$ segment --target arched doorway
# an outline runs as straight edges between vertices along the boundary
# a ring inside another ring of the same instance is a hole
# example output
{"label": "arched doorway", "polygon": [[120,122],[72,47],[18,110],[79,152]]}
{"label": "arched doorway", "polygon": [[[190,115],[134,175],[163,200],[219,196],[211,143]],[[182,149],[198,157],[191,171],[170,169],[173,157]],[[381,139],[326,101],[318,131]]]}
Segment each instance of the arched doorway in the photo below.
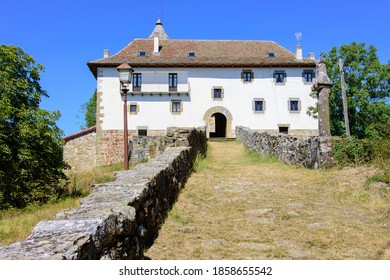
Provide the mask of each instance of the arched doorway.
{"label": "arched doorway", "polygon": [[221,113],[215,113],[210,117],[213,119],[214,123],[214,130],[212,133],[210,130],[210,138],[225,138],[226,136],[226,128],[227,120],[225,116]]}
{"label": "arched doorway", "polygon": [[203,118],[206,128],[206,138],[213,137],[217,137],[234,138],[232,132],[232,125],[233,117],[229,110],[222,106],[216,106],[207,110]]}

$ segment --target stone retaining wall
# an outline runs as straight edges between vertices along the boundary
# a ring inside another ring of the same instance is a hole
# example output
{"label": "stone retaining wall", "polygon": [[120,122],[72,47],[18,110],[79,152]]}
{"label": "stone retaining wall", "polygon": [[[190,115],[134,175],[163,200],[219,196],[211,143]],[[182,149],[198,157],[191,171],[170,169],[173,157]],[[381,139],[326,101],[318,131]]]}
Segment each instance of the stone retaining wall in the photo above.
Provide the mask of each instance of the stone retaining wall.
{"label": "stone retaining wall", "polygon": [[330,137],[306,136],[294,136],[283,134],[274,134],[254,132],[248,128],[238,127],[236,129],[237,140],[241,141],[248,148],[257,152],[269,155],[273,155],[277,157],[281,160],[287,163],[313,169],[328,167],[334,164],[334,161],[332,155],[332,142]]}
{"label": "stone retaining wall", "polygon": [[163,153],[166,147],[165,136],[133,136],[130,141],[129,147],[130,155],[130,161],[135,163],[150,159],[155,157]]}
{"label": "stone retaining wall", "polygon": [[[186,128],[168,127],[165,136],[133,136],[130,141],[130,160],[133,162],[139,162],[144,160],[148,160],[163,153],[166,147],[190,146],[190,138],[191,132],[194,128]],[[196,129],[200,131],[205,131],[204,127]]]}
{"label": "stone retaining wall", "polygon": [[[73,171],[77,172],[95,167],[95,166],[110,165],[123,161],[123,154],[124,150],[123,143],[123,130],[97,130],[96,126],[87,129],[63,138],[65,142],[64,149],[64,159],[71,167]],[[169,127],[166,131],[166,135],[146,136],[137,136],[134,131],[129,131],[129,152],[130,160],[135,163],[155,157],[163,153],[166,147],[189,146],[188,136],[193,128],[183,128]],[[205,131],[204,127],[196,129]]]}
{"label": "stone retaining wall", "polygon": [[151,246],[158,235],[159,230],[172,206],[192,171],[194,162],[199,153],[206,153],[206,139],[204,131],[192,130],[188,135],[188,141],[191,147],[171,147],[166,149],[164,153],[146,163],[137,165],[134,169],[116,173],[116,181],[97,185],[93,187],[93,192],[81,201],[81,207],[74,209],[60,212],[53,221],[43,221],[37,224],[32,233],[26,240],[0,248],[0,259],[142,259],[144,251]]}

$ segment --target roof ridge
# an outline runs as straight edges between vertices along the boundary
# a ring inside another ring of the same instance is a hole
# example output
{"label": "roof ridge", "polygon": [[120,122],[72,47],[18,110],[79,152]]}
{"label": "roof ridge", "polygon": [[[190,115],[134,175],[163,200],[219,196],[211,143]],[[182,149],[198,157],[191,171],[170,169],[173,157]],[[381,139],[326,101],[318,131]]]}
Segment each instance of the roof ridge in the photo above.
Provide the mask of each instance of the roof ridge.
{"label": "roof ridge", "polygon": [[[242,40],[238,39],[170,39],[170,41],[215,41],[230,42],[234,41],[235,42],[264,42],[275,43],[279,45],[276,41],[272,40],[263,40],[245,39]],[[132,41],[147,40],[152,40],[154,39],[150,37],[148,38],[136,38]]]}

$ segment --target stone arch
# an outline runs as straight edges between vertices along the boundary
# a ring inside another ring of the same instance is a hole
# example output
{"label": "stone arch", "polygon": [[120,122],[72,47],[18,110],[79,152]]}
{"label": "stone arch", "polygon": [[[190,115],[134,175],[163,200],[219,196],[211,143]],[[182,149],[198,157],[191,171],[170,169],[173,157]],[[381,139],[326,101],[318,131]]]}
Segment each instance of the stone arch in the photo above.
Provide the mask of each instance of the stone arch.
{"label": "stone arch", "polygon": [[226,138],[234,138],[232,134],[232,123],[233,117],[229,110],[224,107],[220,106],[216,106],[207,110],[205,114],[204,115],[203,120],[206,126],[206,135],[208,139],[210,136],[209,123],[211,118],[215,113],[219,113],[223,114],[226,118]]}

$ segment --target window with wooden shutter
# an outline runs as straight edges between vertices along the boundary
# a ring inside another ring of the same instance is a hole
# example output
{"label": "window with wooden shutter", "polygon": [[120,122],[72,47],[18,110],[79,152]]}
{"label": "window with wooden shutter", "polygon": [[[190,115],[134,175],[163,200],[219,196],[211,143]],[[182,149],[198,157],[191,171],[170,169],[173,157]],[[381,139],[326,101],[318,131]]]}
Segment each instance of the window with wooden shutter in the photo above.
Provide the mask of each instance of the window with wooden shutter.
{"label": "window with wooden shutter", "polygon": [[285,71],[284,71],[279,70],[275,71],[273,75],[274,83],[277,85],[283,85],[285,84],[287,79],[287,75]]}
{"label": "window with wooden shutter", "polygon": [[249,83],[253,81],[254,79],[254,72],[251,70],[243,70],[241,73],[241,80],[245,83]]}

